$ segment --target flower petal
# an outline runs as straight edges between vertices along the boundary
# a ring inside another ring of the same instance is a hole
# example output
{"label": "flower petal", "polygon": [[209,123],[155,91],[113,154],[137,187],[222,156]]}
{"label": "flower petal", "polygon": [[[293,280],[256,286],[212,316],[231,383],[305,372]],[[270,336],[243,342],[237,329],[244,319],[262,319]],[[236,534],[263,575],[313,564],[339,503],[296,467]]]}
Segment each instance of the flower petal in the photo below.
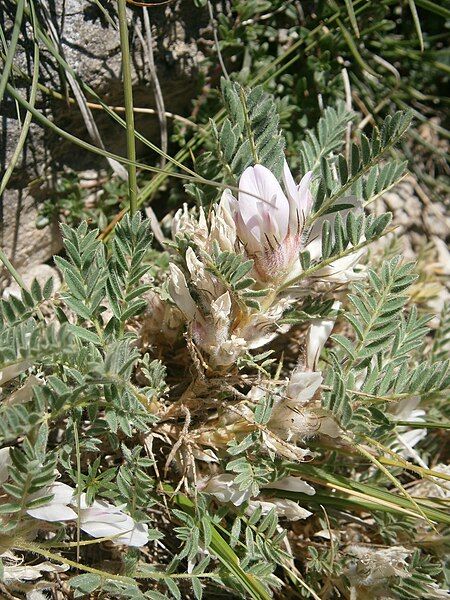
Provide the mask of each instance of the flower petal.
{"label": "flower petal", "polygon": [[302,214],[304,219],[308,216],[312,208],[312,197],[310,189],[310,185],[312,178],[313,172],[309,170],[302,178],[298,186],[297,191],[298,206]]}
{"label": "flower petal", "polygon": [[211,310],[214,320],[217,321],[217,320],[226,322],[230,314],[231,306],[231,297],[228,291],[227,291],[211,303]]}
{"label": "flower petal", "polygon": [[184,274],[179,267],[172,263],[169,264],[170,271],[169,288],[169,292],[174,302],[183,313],[187,319],[192,320],[194,317],[197,311],[196,305],[190,294]]}
{"label": "flower petal", "polygon": [[0,450],[0,485],[8,479],[8,468],[11,463],[10,451],[10,447],[5,447]]}
{"label": "flower petal", "polygon": [[[333,329],[335,323],[335,319],[318,319],[313,321],[308,331],[307,344],[307,357],[306,362],[308,369],[315,370],[323,348]],[[339,310],[341,303],[336,301],[333,305],[333,310]]]}
{"label": "flower petal", "polygon": [[239,490],[239,486],[234,483],[235,476],[231,474],[220,474],[210,478],[202,489],[202,492],[213,495],[222,503],[231,502],[236,506],[240,506],[244,502],[248,500],[251,494],[251,490]]}
{"label": "flower petal", "polygon": [[67,505],[54,503],[51,501],[50,503],[39,508],[27,510],[27,514],[37,519],[52,522],[75,520],[77,519],[77,515],[75,511]]}
{"label": "flower petal", "polygon": [[312,513],[302,507],[292,500],[288,499],[283,499],[272,499],[271,501],[253,500],[249,503],[249,512],[252,512],[258,508],[261,508],[263,515],[268,514],[274,507],[279,517],[288,518],[286,519],[293,521],[306,518],[312,515]]}
{"label": "flower petal", "polygon": [[29,496],[29,499],[32,500],[48,496],[53,494],[53,498],[48,504],[62,504],[66,505],[71,503],[75,490],[70,486],[66,484],[59,482],[55,482],[47,487],[43,488],[37,492],[34,493]]}
{"label": "flower petal", "polygon": [[[265,167],[260,164],[245,170],[239,181],[238,207],[244,223],[249,228],[253,230],[253,235],[257,236],[257,229],[259,225],[261,234],[259,239],[263,239],[264,235],[276,235],[279,242],[283,241],[287,234],[289,218],[289,203],[279,183],[273,174]],[[261,217],[261,222],[257,223],[257,215]]]}
{"label": "flower petal", "polygon": [[288,199],[293,202],[297,202],[297,187],[293,177],[286,160],[284,160],[283,171],[282,176],[284,185],[287,193]]}
{"label": "flower petal", "polygon": [[291,476],[287,476],[277,481],[267,484],[261,487],[273,489],[284,490],[294,492],[299,492],[311,495],[315,495],[315,489],[299,477]]}
{"label": "flower petal", "polygon": [[301,403],[305,403],[312,398],[322,382],[322,376],[320,372],[314,372],[304,371],[298,368],[293,371],[287,389],[287,394],[290,398],[299,400]]}

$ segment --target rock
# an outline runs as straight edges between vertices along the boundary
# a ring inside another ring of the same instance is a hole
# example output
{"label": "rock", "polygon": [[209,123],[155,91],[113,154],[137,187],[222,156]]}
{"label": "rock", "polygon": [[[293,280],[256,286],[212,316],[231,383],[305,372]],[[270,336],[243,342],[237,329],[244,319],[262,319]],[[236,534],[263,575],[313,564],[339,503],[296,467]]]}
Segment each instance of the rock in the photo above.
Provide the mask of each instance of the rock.
{"label": "rock", "polygon": [[[103,158],[86,151],[33,122],[25,146],[2,199],[0,243],[15,266],[21,273],[31,265],[44,262],[61,249],[61,241],[56,224],[41,230],[34,229],[40,203],[51,196],[51,186],[61,172],[72,170],[77,172],[87,169],[97,171],[108,165]],[[98,6],[91,2],[76,0],[57,0],[47,5],[51,24],[59,36],[61,50],[66,60],[84,81],[110,105],[123,106],[119,33]],[[204,29],[209,23],[208,10],[196,8],[193,2],[177,1],[148,9],[152,24],[156,70],[162,90],[166,111],[187,115],[190,111],[191,99],[197,94],[200,78],[200,64],[203,58],[201,47]],[[134,101],[135,107],[156,108],[146,60],[136,28],[145,35],[141,8],[128,8]],[[77,105],[39,92],[36,105],[51,121],[76,136],[92,143]],[[21,131],[14,100],[6,95],[0,109],[0,176],[9,163]],[[61,68],[41,42],[39,82],[59,93],[75,96]],[[91,109],[105,147],[117,154],[126,155],[124,130],[102,111]],[[161,143],[157,115],[135,114],[136,129],[156,144]],[[13,64],[30,77],[32,67],[29,31],[19,42]],[[0,7],[0,19],[10,40],[16,7],[14,0],[4,0]],[[29,81],[14,73],[14,84],[23,96],[29,97]],[[114,4],[100,0],[105,10],[117,25]],[[138,154],[148,159],[149,149],[138,143]],[[48,33],[51,29],[42,21],[42,29]],[[91,96],[88,101],[97,102]]]}
{"label": "rock", "polygon": [[[39,264],[29,268],[22,278],[27,289],[29,289],[35,278],[42,288],[49,278],[53,276],[54,284],[54,291],[58,290],[61,284],[61,280],[58,272],[55,268],[45,264]],[[20,298],[21,296],[21,290],[19,285],[15,281],[3,291],[2,297],[6,300],[13,296]]]}

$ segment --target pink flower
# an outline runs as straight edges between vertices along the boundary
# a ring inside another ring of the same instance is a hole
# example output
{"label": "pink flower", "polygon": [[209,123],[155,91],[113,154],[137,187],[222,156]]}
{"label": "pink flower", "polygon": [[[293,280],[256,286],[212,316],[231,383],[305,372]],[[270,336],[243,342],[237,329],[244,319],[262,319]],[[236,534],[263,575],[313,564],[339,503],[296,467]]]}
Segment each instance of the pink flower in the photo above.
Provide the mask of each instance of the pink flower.
{"label": "pink flower", "polygon": [[294,181],[286,162],[282,173],[286,195],[273,174],[265,167],[259,164],[246,169],[240,178],[238,200],[229,196],[230,205],[236,225],[237,233],[248,254],[254,261],[255,270],[261,281],[273,281],[282,278],[298,258],[301,242],[301,238],[306,218],[311,209],[312,199],[309,187],[312,173],[308,172],[297,186]]}

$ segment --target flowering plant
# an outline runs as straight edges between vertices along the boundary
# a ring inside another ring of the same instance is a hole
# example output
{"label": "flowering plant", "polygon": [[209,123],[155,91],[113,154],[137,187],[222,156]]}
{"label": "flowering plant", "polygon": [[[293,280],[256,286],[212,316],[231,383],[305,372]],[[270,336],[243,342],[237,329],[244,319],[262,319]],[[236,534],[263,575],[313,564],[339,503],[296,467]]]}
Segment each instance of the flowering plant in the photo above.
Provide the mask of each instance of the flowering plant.
{"label": "flowering plant", "polygon": [[[448,476],[445,466],[435,465],[428,449],[436,443],[450,374],[441,347],[430,343],[429,317],[411,301],[414,265],[392,256],[384,238],[392,237],[389,214],[370,214],[370,204],[402,176],[404,165],[380,160],[407,128],[408,116],[398,112],[370,139],[356,135],[344,159],[345,132],[354,115],[328,108],[302,152],[302,174],[291,175],[274,103],[260,87],[248,91],[229,81],[222,84],[227,115],[220,128],[213,127],[214,153],[208,157],[223,176],[209,183],[200,174],[187,190],[200,201],[205,183],[220,188],[211,205],[184,206],[158,223],[156,217],[125,216],[106,245],[85,222],[76,228],[62,226],[66,255],[54,257],[63,279],[58,289],[52,279],[4,298],[1,305],[0,374],[3,401],[0,410],[0,541],[6,586],[31,594],[33,584],[57,592],[61,582],[76,598],[98,593],[110,598],[202,598],[226,588],[243,599],[285,598],[290,586],[298,596],[367,598],[443,596],[441,563],[428,549],[444,540],[449,520],[441,505]],[[18,563],[36,555],[46,559],[24,572]],[[408,546],[412,528],[417,534],[417,551]],[[411,486],[411,473],[426,479]]]}

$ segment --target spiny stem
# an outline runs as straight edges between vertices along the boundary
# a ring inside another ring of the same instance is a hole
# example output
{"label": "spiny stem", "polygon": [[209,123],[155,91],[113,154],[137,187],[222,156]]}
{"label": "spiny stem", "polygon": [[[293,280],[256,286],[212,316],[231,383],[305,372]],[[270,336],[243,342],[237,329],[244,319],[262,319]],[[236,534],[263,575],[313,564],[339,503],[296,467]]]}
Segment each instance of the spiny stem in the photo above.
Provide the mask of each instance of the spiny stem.
{"label": "spiny stem", "polygon": [[122,56],[122,63],[123,81],[125,112],[127,148],[127,155],[130,162],[128,165],[128,182],[130,211],[132,217],[137,209],[137,186],[136,165],[135,166],[136,157],[134,123],[133,98],[131,72],[131,65],[126,8],[126,0],[118,0],[118,11],[120,40]]}

